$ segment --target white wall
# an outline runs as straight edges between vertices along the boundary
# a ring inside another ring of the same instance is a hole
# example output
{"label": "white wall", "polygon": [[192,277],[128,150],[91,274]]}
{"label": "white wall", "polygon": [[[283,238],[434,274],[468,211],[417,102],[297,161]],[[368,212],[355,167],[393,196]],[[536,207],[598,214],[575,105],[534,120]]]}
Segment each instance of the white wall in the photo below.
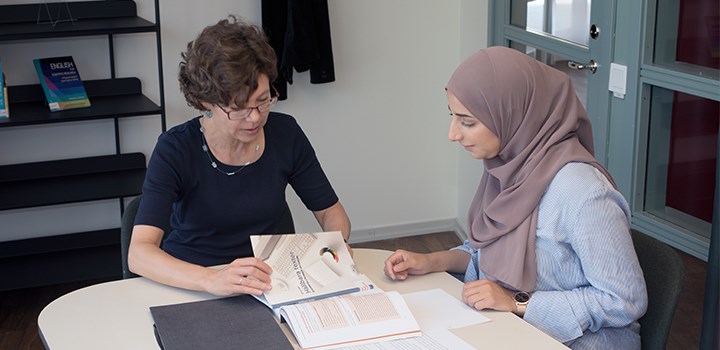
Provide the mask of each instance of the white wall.
{"label": "white wall", "polygon": [[[467,210],[458,210],[459,204],[465,205],[466,183],[479,178],[464,165],[466,156],[447,140],[447,111],[444,87],[451,72],[467,52],[486,43],[487,2],[467,0],[439,1],[425,0],[330,1],[329,6],[336,74],[336,83],[310,85],[308,73],[295,73],[295,83],[289,86],[289,99],[279,103],[276,109],[294,115],[313,143],[322,164],[350,216],[353,226],[353,242],[454,229]],[[180,53],[202,28],[232,13],[243,16],[251,22],[260,23],[260,0],[202,2],[181,0],[161,3],[161,21],[166,111],[169,128],[198,114],[185,104],[176,81]],[[21,151],[0,153],[0,164],[113,153],[112,123],[103,121],[0,129],[0,149]],[[0,212],[0,241],[104,228],[119,224],[117,200]],[[30,61],[39,56],[73,55],[84,79],[107,78],[107,47],[100,37],[57,41],[32,41],[0,45],[4,68],[13,70],[9,78],[11,85],[37,83]],[[118,37],[116,43],[118,76],[140,76],[147,95],[158,101],[154,35],[134,34]],[[140,151],[149,156],[160,129],[157,116],[123,119],[121,123],[123,151]],[[320,229],[290,189],[290,202],[298,231],[312,231]],[[142,17],[154,19],[153,1],[141,0],[137,4]]]}

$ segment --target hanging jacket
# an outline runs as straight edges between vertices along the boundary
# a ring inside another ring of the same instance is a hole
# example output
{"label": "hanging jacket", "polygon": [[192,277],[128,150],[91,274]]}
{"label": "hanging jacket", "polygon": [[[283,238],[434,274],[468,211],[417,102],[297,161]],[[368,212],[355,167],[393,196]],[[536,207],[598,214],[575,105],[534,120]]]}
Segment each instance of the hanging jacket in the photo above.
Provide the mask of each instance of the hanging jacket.
{"label": "hanging jacket", "polygon": [[298,72],[310,71],[311,83],[315,84],[331,82],[335,80],[327,0],[262,0],[262,21],[263,27],[269,37],[269,42],[277,54],[278,78],[273,83],[280,94],[280,99],[284,101],[287,97],[287,83],[293,84],[293,68]]}

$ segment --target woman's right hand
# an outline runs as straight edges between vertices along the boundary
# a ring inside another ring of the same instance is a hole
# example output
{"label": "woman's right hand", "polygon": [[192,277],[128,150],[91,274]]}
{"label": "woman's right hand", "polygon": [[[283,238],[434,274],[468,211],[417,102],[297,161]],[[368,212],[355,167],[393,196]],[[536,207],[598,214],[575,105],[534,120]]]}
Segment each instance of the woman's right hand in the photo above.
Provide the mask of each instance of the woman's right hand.
{"label": "woman's right hand", "polygon": [[272,268],[263,261],[252,256],[247,258],[239,258],[219,270],[212,270],[206,282],[206,290],[213,295],[222,296],[228,296],[242,294],[262,295],[265,292],[271,289],[271,280],[269,276],[272,272]]}
{"label": "woman's right hand", "polygon": [[405,280],[410,275],[423,275],[433,271],[430,268],[430,258],[428,254],[424,254],[411,252],[400,249],[396,251],[389,257],[385,261],[384,273],[390,278],[394,280]]}

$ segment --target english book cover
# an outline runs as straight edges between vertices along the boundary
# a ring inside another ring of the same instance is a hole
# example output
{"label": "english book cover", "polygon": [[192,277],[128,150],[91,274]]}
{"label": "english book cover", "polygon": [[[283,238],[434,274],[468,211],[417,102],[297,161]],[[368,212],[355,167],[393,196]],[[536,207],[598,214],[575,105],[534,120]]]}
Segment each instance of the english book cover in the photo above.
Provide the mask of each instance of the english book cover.
{"label": "english book cover", "polygon": [[34,60],[35,67],[49,107],[51,111],[59,111],[68,109],[88,107],[91,105],[74,61],[71,56],[66,56],[62,57],[40,58]]}

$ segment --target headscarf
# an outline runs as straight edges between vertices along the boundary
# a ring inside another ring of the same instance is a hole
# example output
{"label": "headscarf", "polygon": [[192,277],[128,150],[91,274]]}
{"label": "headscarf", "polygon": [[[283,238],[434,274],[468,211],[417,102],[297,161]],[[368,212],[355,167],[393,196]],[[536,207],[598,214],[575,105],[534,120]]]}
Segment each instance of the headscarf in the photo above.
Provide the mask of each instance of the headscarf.
{"label": "headscarf", "polygon": [[608,171],[594,159],[591,125],[587,113],[577,97],[571,81],[567,75],[520,52],[506,47],[491,47],[479,51],[461,63],[450,78],[447,87],[470,112],[500,139],[500,152],[495,158],[483,160],[485,169],[468,213],[469,239],[473,246],[481,250],[479,268],[490,278],[504,283],[515,289],[529,292],[534,290],[537,277],[535,246],[539,202],[549,184],[561,168],[569,162],[583,162],[595,166],[613,183]]}

